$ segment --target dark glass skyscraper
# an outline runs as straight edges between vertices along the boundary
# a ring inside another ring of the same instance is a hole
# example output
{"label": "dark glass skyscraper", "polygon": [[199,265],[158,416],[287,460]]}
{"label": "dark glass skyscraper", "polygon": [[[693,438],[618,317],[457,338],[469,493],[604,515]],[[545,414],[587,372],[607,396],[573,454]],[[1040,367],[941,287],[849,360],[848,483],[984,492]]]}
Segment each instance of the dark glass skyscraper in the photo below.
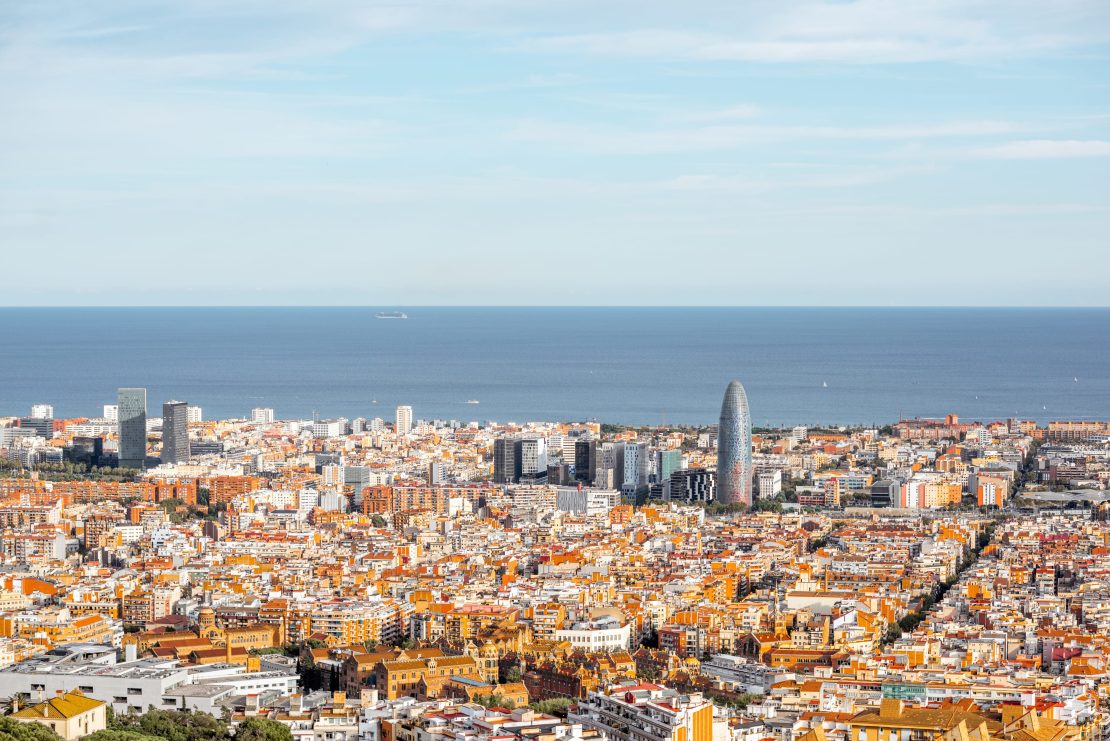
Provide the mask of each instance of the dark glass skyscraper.
{"label": "dark glass skyscraper", "polygon": [[146,427],[147,403],[146,388],[119,388],[118,395],[119,466],[131,468],[142,468],[145,460],[147,431]]}
{"label": "dark glass skyscraper", "polygon": [[750,506],[752,502],[753,470],[752,459],[751,419],[745,390],[738,380],[732,380],[727,387],[720,414],[718,438],[717,500],[726,503],[734,503]]}
{"label": "dark glass skyscraper", "polygon": [[187,402],[181,401],[168,401],[163,404],[163,446],[161,458],[162,463],[181,463],[190,461],[190,446],[187,425]]}

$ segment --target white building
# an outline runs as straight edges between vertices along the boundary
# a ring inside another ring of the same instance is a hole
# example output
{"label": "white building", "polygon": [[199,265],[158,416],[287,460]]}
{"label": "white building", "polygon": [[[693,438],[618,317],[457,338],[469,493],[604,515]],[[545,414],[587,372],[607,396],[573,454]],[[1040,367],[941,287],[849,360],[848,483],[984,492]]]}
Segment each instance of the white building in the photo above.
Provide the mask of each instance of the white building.
{"label": "white building", "polygon": [[187,423],[198,423],[203,421],[203,412],[201,406],[187,406],[186,419]]}
{"label": "white building", "polygon": [[31,412],[30,417],[38,419],[52,419],[54,416],[54,409],[52,405],[48,404],[34,404],[31,408]]}
{"label": "white building", "polygon": [[267,408],[259,407],[251,409],[251,421],[255,424],[272,424],[275,418],[273,408]]}
{"label": "white building", "polygon": [[118,405],[112,404],[107,405],[103,405],[102,416],[106,421],[113,423],[118,422]]}
{"label": "white building", "polygon": [[623,625],[613,617],[604,617],[586,622],[578,623],[567,629],[555,630],[555,641],[568,641],[575,648],[579,648],[589,651],[613,651],[626,650],[631,647],[631,627],[628,623]]}
{"label": "white building", "polygon": [[521,476],[533,476],[547,471],[547,463],[546,440],[541,437],[530,437],[521,439]]}
{"label": "white building", "polygon": [[404,405],[396,407],[395,418],[395,432],[399,435],[407,435],[412,431],[413,415],[412,406]]}

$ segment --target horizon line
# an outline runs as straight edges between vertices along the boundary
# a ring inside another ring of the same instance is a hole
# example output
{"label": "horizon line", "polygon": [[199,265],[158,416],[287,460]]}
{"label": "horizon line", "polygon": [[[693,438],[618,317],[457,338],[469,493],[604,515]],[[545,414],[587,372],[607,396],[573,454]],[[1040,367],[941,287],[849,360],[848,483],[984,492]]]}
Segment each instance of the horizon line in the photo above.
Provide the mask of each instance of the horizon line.
{"label": "horizon line", "polygon": [[1097,310],[1110,309],[1110,304],[1058,304],[1048,305],[1026,304],[786,304],[68,304],[16,305],[0,304],[0,309],[34,310],[47,309],[370,309],[381,310],[404,309],[947,309],[980,310],[1015,309],[1060,310],[1092,309]]}

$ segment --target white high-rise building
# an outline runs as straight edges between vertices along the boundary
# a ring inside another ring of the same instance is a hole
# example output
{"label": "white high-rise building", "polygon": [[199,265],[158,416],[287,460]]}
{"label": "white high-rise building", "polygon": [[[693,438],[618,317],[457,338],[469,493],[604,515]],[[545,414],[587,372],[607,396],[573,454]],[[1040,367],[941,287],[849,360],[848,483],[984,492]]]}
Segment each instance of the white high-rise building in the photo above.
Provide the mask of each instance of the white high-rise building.
{"label": "white high-rise building", "polygon": [[412,431],[413,413],[412,407],[407,405],[401,405],[396,408],[395,425],[395,432],[399,435],[407,435]]}
{"label": "white high-rise building", "polygon": [[52,419],[54,416],[54,409],[52,405],[48,404],[34,404],[31,408],[31,417],[38,419]]}
{"label": "white high-rise building", "polygon": [[520,456],[521,456],[520,468],[522,476],[533,476],[540,473],[547,473],[547,459],[546,440],[540,436],[533,438],[525,438],[521,440]]}
{"label": "white high-rise building", "polygon": [[187,423],[198,423],[203,421],[203,415],[202,408],[198,406],[188,406],[186,415]]}
{"label": "white high-rise building", "polygon": [[274,412],[273,408],[265,408],[259,407],[251,410],[251,421],[255,424],[270,424],[274,422]]}
{"label": "white high-rise building", "polygon": [[103,411],[102,415],[105,420],[111,422],[118,422],[118,405],[110,404],[108,405],[103,405]]}

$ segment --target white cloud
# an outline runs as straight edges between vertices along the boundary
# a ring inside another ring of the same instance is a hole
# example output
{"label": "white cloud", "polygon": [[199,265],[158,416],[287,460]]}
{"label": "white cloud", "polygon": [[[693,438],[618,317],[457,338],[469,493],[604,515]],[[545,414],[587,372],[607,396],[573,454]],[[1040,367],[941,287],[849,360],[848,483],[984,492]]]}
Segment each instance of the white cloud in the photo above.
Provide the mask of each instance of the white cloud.
{"label": "white cloud", "polygon": [[1004,159],[1047,159],[1101,157],[1110,156],[1110,141],[1098,140],[1060,140],[1038,139],[1011,142],[978,150],[979,154],[986,157]]}

